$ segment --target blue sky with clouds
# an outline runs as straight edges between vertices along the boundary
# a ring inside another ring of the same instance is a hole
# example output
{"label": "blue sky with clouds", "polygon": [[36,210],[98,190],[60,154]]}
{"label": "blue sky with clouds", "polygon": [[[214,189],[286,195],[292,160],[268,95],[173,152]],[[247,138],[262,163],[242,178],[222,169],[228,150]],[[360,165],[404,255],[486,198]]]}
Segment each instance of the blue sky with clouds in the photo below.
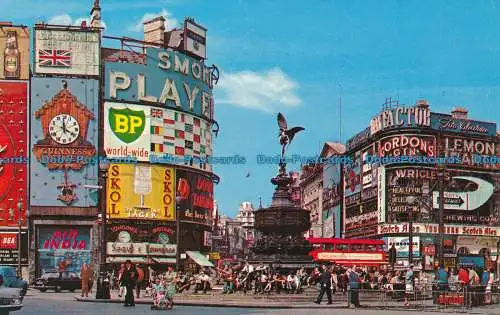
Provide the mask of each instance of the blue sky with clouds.
{"label": "blue sky with clouds", "polygon": [[[411,0],[403,1],[337,0],[216,0],[101,0],[106,35],[142,38],[141,21],[159,15],[167,16],[167,27],[181,26],[184,17],[189,16],[208,28],[208,64],[216,63],[223,73],[216,91],[216,117],[221,127],[220,135],[214,142],[216,156],[238,155],[247,157],[247,165],[215,166],[222,179],[215,192],[221,211],[234,216],[241,201],[252,201],[256,206],[261,195],[265,206],[270,202],[273,188],[269,180],[277,171],[276,165],[256,165],[256,154],[279,154],[275,113],[282,110],[291,125],[302,125],[307,129],[295,138],[289,152],[310,156],[318,154],[324,141],[344,141],[367,126],[371,117],[379,112],[385,97],[398,98],[402,104],[411,104],[420,98],[428,99],[433,111],[448,112],[455,106],[466,106],[474,119],[500,122],[500,0],[457,1]],[[17,24],[31,25],[38,21],[73,24],[88,16],[93,0],[2,0],[2,20],[11,20]],[[340,94],[342,101],[341,128],[338,107]],[[299,168],[290,164],[289,169]]]}

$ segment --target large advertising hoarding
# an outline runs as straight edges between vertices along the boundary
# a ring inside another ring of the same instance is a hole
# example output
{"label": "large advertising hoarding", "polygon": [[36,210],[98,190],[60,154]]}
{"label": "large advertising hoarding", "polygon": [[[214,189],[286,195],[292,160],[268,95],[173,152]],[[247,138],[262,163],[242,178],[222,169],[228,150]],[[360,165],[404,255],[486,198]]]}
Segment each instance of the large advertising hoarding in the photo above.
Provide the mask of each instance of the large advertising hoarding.
{"label": "large advertising hoarding", "polygon": [[73,30],[58,28],[35,27],[34,34],[35,39],[34,48],[34,74],[41,74],[80,75],[89,76],[98,76],[100,72],[100,31],[87,29]]}
{"label": "large advertising hoarding", "polygon": [[182,199],[176,204],[179,209],[179,219],[184,222],[189,222],[209,226],[211,226],[214,203],[214,186],[211,178],[200,174],[185,170],[178,169],[176,170],[177,188],[177,193]]}
{"label": "large advertising hoarding", "polygon": [[105,62],[105,99],[118,102],[142,103],[160,107],[177,109],[209,120],[213,119],[212,72],[204,63],[181,53],[158,48],[147,48],[146,65],[115,62]]}
{"label": "large advertising hoarding", "polygon": [[151,144],[150,161],[153,163],[169,163],[182,164],[208,171],[211,171],[211,165],[207,163],[207,158],[212,155],[212,132],[211,123],[205,120],[189,114],[169,109],[165,109],[152,106],[150,115],[151,119]]}
{"label": "large advertising hoarding", "polygon": [[429,108],[417,105],[413,107],[399,107],[386,109],[374,117],[372,119],[370,123],[370,133],[372,136],[382,131],[387,131],[392,129],[407,128],[416,128],[420,129],[431,126],[431,114]]}
{"label": "large advertising hoarding", "polygon": [[[415,134],[400,134],[397,135],[385,137],[379,140],[376,145],[377,147],[377,156],[382,157],[399,157],[403,156],[414,157],[418,156],[425,157],[436,157],[436,141],[434,136]],[[404,162],[408,164],[408,161]]]}
{"label": "large advertising hoarding", "polygon": [[31,149],[32,153],[30,158],[31,166],[30,178],[31,192],[31,205],[38,206],[60,206],[93,207],[97,205],[97,191],[86,189],[84,185],[97,185],[98,177],[98,164],[96,160],[96,149],[98,141],[98,106],[99,80],[90,79],[33,78],[31,82]]}
{"label": "large advertising hoarding", "polygon": [[[17,266],[18,262],[19,249],[18,244],[18,235],[17,231],[9,230],[2,230],[0,233],[0,265],[10,265]],[[21,263],[24,267],[28,265],[28,234],[27,230],[22,230],[21,235]]]}
{"label": "large advertising hoarding", "polygon": [[[484,138],[459,137],[443,136],[440,139],[440,147],[442,150],[441,155],[452,158],[453,157],[456,163],[454,163],[463,166],[478,168],[500,169],[500,162],[491,160],[491,158],[500,156],[500,144],[496,140]],[[489,156],[490,160],[484,158]]]}
{"label": "large advertising hoarding", "polygon": [[340,210],[341,206],[342,186],[341,176],[342,168],[341,164],[326,164],[323,169],[323,201],[322,203],[323,207],[322,211],[323,221],[323,237],[340,237],[341,229],[336,227],[341,225]]}
{"label": "large advertising hoarding", "polygon": [[[27,184],[27,156],[28,130],[27,126],[28,104],[28,82],[0,81],[0,189],[0,208],[5,210],[0,212],[0,226],[7,227],[5,226],[17,227],[18,223],[19,215],[21,215],[21,221],[23,226],[27,226],[27,222],[26,218],[28,193]],[[18,207],[19,202],[23,206],[20,213]]]}
{"label": "large advertising hoarding", "polygon": [[[475,171],[466,171],[452,170],[450,173],[444,189],[444,222],[448,223],[477,224],[489,226],[499,226],[500,206],[500,174],[490,173]],[[432,206],[435,210],[439,208],[439,192],[437,189],[432,192]]]}
{"label": "large advertising hoarding", "polygon": [[435,113],[431,113],[431,126],[433,129],[446,132],[459,133],[470,136],[484,136],[495,137],[497,130],[496,123],[488,122],[477,121],[473,120],[453,118],[452,115],[447,114]]}
{"label": "large advertising hoarding", "polygon": [[141,221],[119,220],[113,220],[112,223],[107,225],[107,232],[106,234],[108,242],[129,243],[134,243],[143,242],[163,244],[175,244],[176,240],[176,228],[174,222]]}
{"label": "large advertising hoarding", "polygon": [[143,219],[169,221],[175,220],[175,212],[174,208],[175,196],[175,173],[173,168],[146,164],[132,164],[111,164],[108,172],[107,191],[107,204],[109,216],[114,219]]}
{"label": "large advertising hoarding", "polygon": [[[403,257],[409,257],[409,246],[410,242],[408,237],[388,237],[387,243],[387,247],[390,248],[394,245],[398,258]],[[420,257],[421,252],[420,249],[420,236],[412,236],[412,257]]]}
{"label": "large advertising hoarding", "polygon": [[[499,226],[498,217],[500,213],[500,190],[499,185],[500,175],[486,172],[472,171],[447,170],[444,176],[445,187],[444,192],[444,222],[446,223]],[[411,209],[413,213],[415,222],[438,222],[439,197],[437,172],[435,168],[415,167],[410,166],[393,169],[387,169],[386,194],[386,204],[388,215],[388,223],[406,222]]]}
{"label": "large advertising hoarding", "polygon": [[136,105],[110,102],[104,102],[104,149],[108,158],[130,157],[139,161],[149,161],[150,133],[150,116],[149,107]]}
{"label": "large advertising hoarding", "polygon": [[0,30],[0,79],[15,80],[15,79],[24,80],[28,80],[30,72],[30,35],[29,28],[24,26],[15,27],[2,26]]}
{"label": "large advertising hoarding", "polygon": [[92,250],[91,245],[90,228],[86,227],[40,227],[37,229],[38,249],[38,271],[40,275],[50,272],[64,271],[76,273],[79,276],[83,264],[90,264],[91,260]]}

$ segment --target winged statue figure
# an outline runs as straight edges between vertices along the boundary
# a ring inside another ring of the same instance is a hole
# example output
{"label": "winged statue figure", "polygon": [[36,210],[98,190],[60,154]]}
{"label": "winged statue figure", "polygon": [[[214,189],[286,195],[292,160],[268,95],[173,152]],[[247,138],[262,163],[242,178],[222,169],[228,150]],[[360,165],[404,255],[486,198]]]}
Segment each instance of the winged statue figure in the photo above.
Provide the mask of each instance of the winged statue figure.
{"label": "winged statue figure", "polygon": [[296,133],[297,133],[306,129],[304,128],[299,126],[297,127],[293,127],[289,129],[288,128],[287,122],[283,114],[279,113],[278,114],[277,119],[279,128],[280,130],[279,132],[280,144],[282,146],[281,155],[282,161],[284,158],[286,148],[292,141]]}

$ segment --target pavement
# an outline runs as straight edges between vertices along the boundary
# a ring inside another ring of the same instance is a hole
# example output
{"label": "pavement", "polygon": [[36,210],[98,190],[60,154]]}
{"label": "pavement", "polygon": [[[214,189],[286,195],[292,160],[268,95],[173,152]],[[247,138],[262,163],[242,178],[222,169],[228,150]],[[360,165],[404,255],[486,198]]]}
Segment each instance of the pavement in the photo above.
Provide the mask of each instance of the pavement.
{"label": "pavement", "polygon": [[[394,301],[394,305],[400,306],[384,309],[375,307],[372,300],[364,303],[371,306],[358,309],[345,309],[344,296],[340,295],[336,296],[336,303],[332,305],[317,305],[311,302],[293,302],[294,297],[299,299],[300,295],[285,295],[290,300],[283,302],[283,297],[276,298],[248,295],[244,297],[238,294],[226,297],[226,302],[234,302],[225,304],[207,304],[207,301],[222,301],[221,297],[217,295],[196,295],[185,297],[178,295],[176,301],[191,299],[186,302],[192,306],[176,304],[173,311],[177,315],[262,315],[266,314],[275,315],[312,315],[332,314],[332,311],[339,315],[416,315],[433,314],[437,312],[448,313],[460,313],[490,315],[500,315],[500,304],[468,310],[450,308],[446,309],[437,309],[430,306],[425,308],[409,307],[403,307],[403,302]],[[51,291],[43,293],[30,289],[24,300],[24,307],[19,311],[11,313],[15,315],[65,315],[70,314],[85,315],[96,314],[100,315],[104,314],[109,315],[158,314],[159,311],[150,310],[149,303],[149,298],[141,298],[142,303],[133,308],[123,306],[114,291],[114,299],[98,302],[94,299],[89,298],[84,302],[76,302],[75,298],[81,298],[79,294],[75,297],[75,292],[64,292],[56,293]],[[284,307],[276,308],[278,303],[288,304]],[[306,294],[306,299],[313,295],[314,291]],[[193,305],[198,301],[202,303],[197,306]],[[272,303],[271,309],[267,306]],[[253,304],[249,303],[253,299]]]}
{"label": "pavement", "polygon": [[[347,295],[337,294],[333,295],[333,304],[327,305],[325,296],[322,304],[317,304],[313,303],[317,296],[317,289],[312,288],[303,294],[289,294],[283,293],[279,295],[274,293],[270,295],[259,295],[238,293],[226,295],[217,292],[193,294],[193,293],[176,295],[174,299],[175,305],[182,306],[196,306],[226,308],[268,309],[348,309]],[[411,304],[407,307],[403,306],[403,302],[395,300],[382,300],[376,296],[361,296],[361,301],[365,300],[365,305],[360,309],[401,309],[406,311],[436,308],[430,300],[420,301]],[[118,291],[112,291],[110,300],[95,299],[95,294],[88,297],[82,297],[78,294],[73,298],[80,302],[105,303],[123,303],[124,298],[118,297]],[[141,305],[147,304],[148,305],[152,304],[152,297],[142,297],[138,299],[135,297],[135,303]]]}

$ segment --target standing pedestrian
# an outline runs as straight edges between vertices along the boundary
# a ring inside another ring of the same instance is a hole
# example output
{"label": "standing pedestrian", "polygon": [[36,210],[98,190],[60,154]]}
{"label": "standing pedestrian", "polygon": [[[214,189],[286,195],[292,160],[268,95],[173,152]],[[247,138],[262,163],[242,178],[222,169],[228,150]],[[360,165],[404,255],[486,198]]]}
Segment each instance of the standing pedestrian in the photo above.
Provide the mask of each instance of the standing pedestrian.
{"label": "standing pedestrian", "polygon": [[94,282],[95,275],[94,268],[92,265],[89,265],[89,275],[88,290],[90,294],[92,294],[92,290]]}
{"label": "standing pedestrian", "polygon": [[81,284],[82,290],[81,297],[88,297],[89,289],[89,277],[90,271],[88,266],[85,262],[82,266],[80,273],[81,280]]}
{"label": "standing pedestrian", "polygon": [[140,296],[140,293],[141,287],[143,283],[144,279],[144,272],[140,265],[137,265],[136,270],[137,274],[136,289],[136,296],[139,300]]}
{"label": "standing pedestrian", "polygon": [[348,283],[349,288],[348,289],[350,297],[350,306],[351,308],[360,307],[359,296],[359,291],[361,287],[361,282],[360,278],[358,274],[354,268],[352,269],[349,268],[347,271]]}
{"label": "standing pedestrian", "polygon": [[415,265],[411,264],[408,271],[407,272],[405,280],[405,304],[403,305],[408,306],[409,304],[409,297],[414,294],[414,288],[415,278],[413,269]]}
{"label": "standing pedestrian", "polygon": [[325,293],[326,293],[328,301],[328,304],[332,304],[332,276],[329,270],[326,265],[322,265],[322,271],[323,271],[320,277],[320,281],[321,289],[317,300],[313,303],[320,304],[322,300]]}
{"label": "standing pedestrian", "polygon": [[133,268],[130,260],[127,260],[125,264],[125,269],[122,275],[122,279],[124,286],[125,284],[126,290],[124,306],[135,306],[134,297],[133,291],[136,280],[136,272],[135,268]]}

